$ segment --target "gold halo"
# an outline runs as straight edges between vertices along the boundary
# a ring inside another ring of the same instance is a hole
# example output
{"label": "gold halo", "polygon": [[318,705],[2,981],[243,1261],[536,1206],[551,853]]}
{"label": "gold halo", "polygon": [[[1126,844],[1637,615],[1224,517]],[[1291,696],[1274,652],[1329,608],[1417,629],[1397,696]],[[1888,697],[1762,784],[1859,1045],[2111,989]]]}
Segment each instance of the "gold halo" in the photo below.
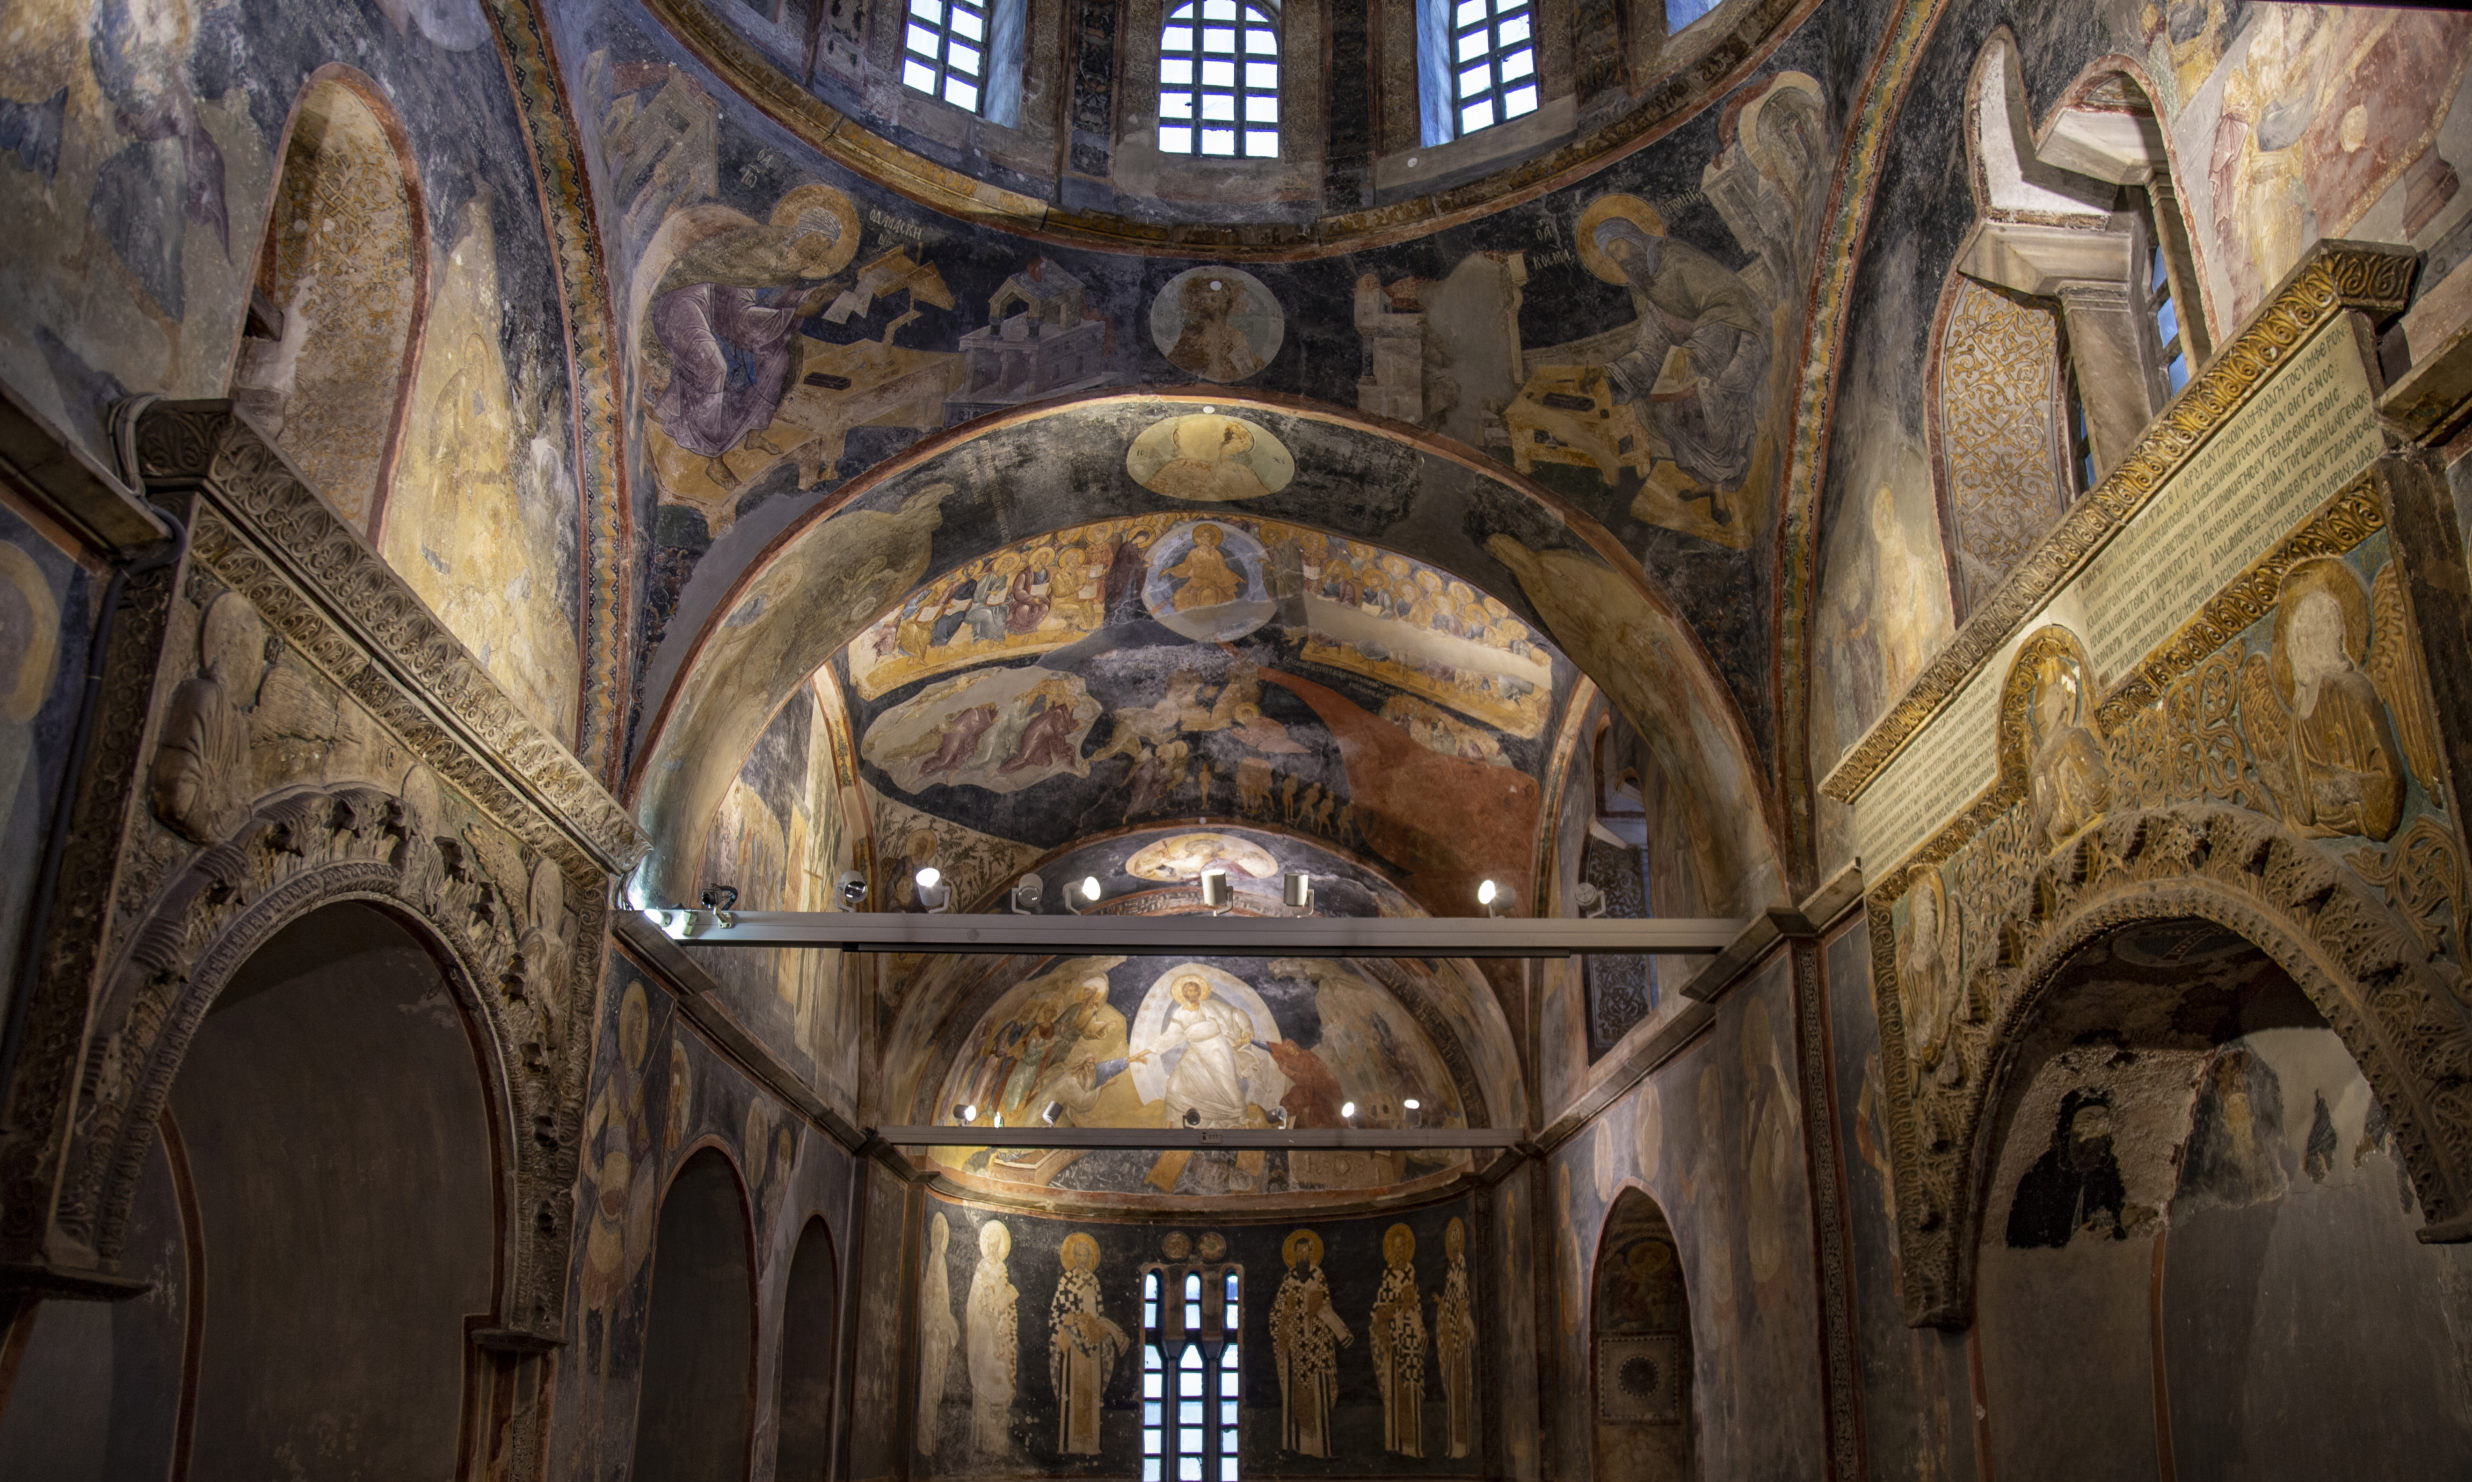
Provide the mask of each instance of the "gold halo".
{"label": "gold halo", "polygon": [[[1403,1265],[1412,1260],[1416,1245],[1414,1233],[1405,1223],[1399,1223],[1392,1226],[1384,1232],[1382,1247],[1386,1260],[1395,1265]],[[1395,1259],[1392,1254],[1395,1244],[1401,1248]]]}
{"label": "gold halo", "polygon": [[1095,1239],[1087,1232],[1076,1232],[1067,1236],[1062,1243],[1060,1253],[1062,1263],[1067,1270],[1086,1271],[1095,1269],[1099,1254]]}
{"label": "gold halo", "polygon": [[790,189],[777,201],[769,219],[776,228],[795,229],[802,218],[817,210],[827,213],[838,222],[839,233],[830,252],[815,274],[819,279],[838,272],[853,259],[859,246],[860,225],[857,210],[846,195],[830,186],[813,184]]}
{"label": "gold halo", "polygon": [[1281,1248],[1284,1262],[1290,1267],[1319,1265],[1323,1254],[1323,1242],[1316,1232],[1310,1229],[1298,1229],[1287,1237]]}
{"label": "gold halo", "polygon": [[1582,263],[1592,275],[1605,282],[1619,284],[1628,281],[1620,267],[1609,259],[1595,243],[1595,231],[1606,221],[1617,217],[1630,222],[1651,236],[1664,236],[1665,228],[1661,216],[1643,200],[1625,193],[1614,193],[1597,198],[1583,211],[1575,231],[1578,254]]}
{"label": "gold halo", "polygon": [[0,540],[0,579],[16,590],[28,608],[25,647],[17,660],[13,684],[0,695],[0,717],[17,724],[32,722],[49,694],[59,655],[59,608],[47,578],[30,555],[14,544]]}
{"label": "gold halo", "polygon": [[2302,598],[2315,591],[2324,591],[2336,599],[2344,615],[2344,651],[2355,666],[2362,662],[2366,649],[2370,615],[2367,597],[2357,577],[2339,557],[2322,556],[2305,559],[2291,567],[2281,582],[2274,619],[2272,669],[2276,685],[2287,702],[2293,696],[2295,684],[2290,667],[2287,634],[2290,617]]}

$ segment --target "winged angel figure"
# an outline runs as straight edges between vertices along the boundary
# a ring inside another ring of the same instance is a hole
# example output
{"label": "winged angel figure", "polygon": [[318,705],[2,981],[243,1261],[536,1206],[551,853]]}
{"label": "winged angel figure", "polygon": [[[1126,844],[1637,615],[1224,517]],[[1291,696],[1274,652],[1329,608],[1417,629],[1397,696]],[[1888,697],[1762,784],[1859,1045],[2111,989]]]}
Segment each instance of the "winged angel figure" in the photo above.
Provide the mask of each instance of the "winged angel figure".
{"label": "winged angel figure", "polygon": [[2349,567],[2337,557],[2317,557],[2296,564],[2283,580],[2275,613],[2271,654],[2251,654],[2241,672],[2240,724],[2260,776],[2287,824],[2311,838],[2356,835],[2383,842],[2393,837],[2402,819],[2408,769],[2435,791],[2439,746],[2419,654],[2412,641],[2397,569],[2391,562],[2379,572],[2368,595]]}

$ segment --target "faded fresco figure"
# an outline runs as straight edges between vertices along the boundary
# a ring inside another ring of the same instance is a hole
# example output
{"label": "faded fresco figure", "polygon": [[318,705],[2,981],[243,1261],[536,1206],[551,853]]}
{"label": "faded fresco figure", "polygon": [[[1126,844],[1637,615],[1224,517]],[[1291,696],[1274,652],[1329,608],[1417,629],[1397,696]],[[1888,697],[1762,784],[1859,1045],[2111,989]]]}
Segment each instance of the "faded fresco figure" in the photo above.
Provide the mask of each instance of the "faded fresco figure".
{"label": "faded fresco figure", "polygon": [[1944,879],[1935,867],[1917,873],[1908,898],[1908,916],[1898,935],[1897,981],[1905,1018],[1905,1034],[1918,1072],[1936,1072],[1944,1084],[1952,1083],[1961,1068],[1945,1042],[1958,1005],[1961,954],[1958,922],[1948,908]]}
{"label": "faded fresco figure", "polygon": [[[2358,580],[2339,558],[2321,557],[2299,563],[2285,576],[2277,608],[2271,657],[2252,654],[2242,670],[2241,723],[2261,775],[2288,824],[2309,837],[2357,835],[2383,841],[2393,836],[2401,821],[2405,795],[2404,759],[2378,688],[2360,666],[2367,646],[2370,606]],[[2373,672],[2397,669],[2386,650],[2409,643],[2399,621],[2380,634],[2379,653],[2368,656]]]}
{"label": "faded fresco figure", "polygon": [[1018,1351],[1018,1289],[1011,1283],[1007,1261],[1012,1243],[1009,1228],[993,1219],[979,1228],[980,1257],[967,1299],[967,1362],[971,1382],[972,1434],[975,1451],[987,1459],[1011,1455],[1010,1415],[1017,1389]]}
{"label": "faded fresco figure", "polygon": [[1136,1064],[1157,1058],[1168,1065],[1165,1101],[1170,1125],[1238,1128],[1247,1124],[1247,1107],[1256,1101],[1255,1085],[1276,1077],[1277,1071],[1255,1046],[1256,1028],[1245,1011],[1210,992],[1209,984],[1196,975],[1180,979],[1171,990],[1175,1004],[1159,1033],[1128,1057]]}
{"label": "faded fresco figure", "polygon": [[651,408],[662,428],[678,446],[711,460],[713,478],[726,487],[736,481],[725,460],[728,453],[772,424],[789,384],[798,325],[822,310],[834,292],[824,281],[848,264],[858,245],[857,218],[847,199],[828,187],[810,186],[788,192],[777,204],[768,223],[716,234],[689,251],[669,270],[650,310],[651,326],[669,360],[669,379]]}
{"label": "faded fresco figure", "polygon": [[1097,1276],[1098,1248],[1092,1236],[1077,1231],[1064,1239],[1060,1254],[1063,1269],[1051,1302],[1050,1374],[1059,1413],[1058,1451],[1065,1454],[1096,1455],[1100,1450],[1100,1399],[1118,1360],[1131,1344],[1125,1330],[1102,1314]]}
{"label": "faded fresco figure", "polygon": [[940,1417],[951,1357],[960,1340],[960,1329],[953,1313],[947,1257],[950,1241],[950,1225],[941,1211],[930,1220],[926,1258],[922,1263],[920,1286],[920,1363],[916,1434],[918,1452],[931,1457],[937,1454],[940,1437]]}
{"label": "faded fresco figure", "polygon": [[2111,771],[2100,742],[2084,724],[2084,673],[2079,660],[2064,654],[2048,654],[2037,662],[2029,719],[2030,740],[2033,748],[2029,765],[2029,804],[2036,833],[2050,845],[2058,845],[2097,821],[2112,802]]}
{"label": "faded fresco figure", "polygon": [[1327,1282],[1320,1265],[1324,1244],[1313,1230],[1294,1231],[1282,1245],[1282,1255],[1288,1269],[1270,1310],[1270,1332],[1280,1387],[1282,1411],[1281,1450],[1325,1458],[1332,1456],[1329,1421],[1335,1389],[1336,1347],[1353,1343],[1353,1335],[1331,1306]]}
{"label": "faded fresco figure", "polygon": [[[1639,311],[1633,347],[1609,366],[1618,402],[1649,402],[1651,427],[1665,440],[1673,463],[1699,481],[1717,489],[1738,485],[1748,471],[1762,410],[1768,355],[1759,300],[1735,273],[1705,254],[1619,214],[1599,223],[1592,237],[1596,248],[1621,269]],[[1652,399],[1670,353],[1686,351],[1698,383],[1695,393],[1675,399]]]}
{"label": "faded fresco figure", "polygon": [[1445,1248],[1448,1264],[1444,1287],[1434,1300],[1434,1336],[1446,1409],[1447,1454],[1455,1459],[1471,1455],[1476,1409],[1474,1357],[1477,1335],[1466,1257],[1466,1232],[1463,1220],[1454,1216],[1445,1228]]}
{"label": "faded fresco figure", "polygon": [[1405,1224],[1394,1224],[1384,1233],[1383,1246],[1386,1268],[1369,1321],[1373,1357],[1384,1410],[1384,1449],[1395,1454],[1423,1457],[1422,1429],[1427,1335],[1413,1268],[1414,1234]]}
{"label": "faded fresco figure", "polygon": [[1226,533],[1220,526],[1205,524],[1196,529],[1192,546],[1184,558],[1166,569],[1165,575],[1178,582],[1172,602],[1175,611],[1182,612],[1221,605],[1237,600],[1247,589],[1247,577],[1231,566],[1222,548]]}
{"label": "faded fresco figure", "polygon": [[2006,1228],[2006,1242],[2011,1249],[2064,1248],[2081,1234],[2093,1239],[2120,1240],[2127,1236],[2124,1218],[2125,1187],[2114,1146],[2114,1118],[2109,1099],[2102,1091],[2072,1090],[2062,1098],[2050,1145],[2021,1178],[2013,1199]]}
{"label": "faded fresco figure", "polygon": [[588,1213],[578,1285],[583,1305],[584,1362],[588,1373],[610,1373],[615,1335],[625,1327],[635,1303],[638,1276],[650,1254],[660,1181],[654,1157],[652,1130],[644,1106],[649,1045],[649,1007],[644,983],[632,981],[622,996],[618,1019],[618,1059],[585,1116],[581,1171]]}
{"label": "faded fresco figure", "polygon": [[240,823],[251,783],[249,719],[265,670],[266,628],[253,607],[235,592],[224,592],[209,605],[201,621],[199,638],[201,673],[180,683],[166,712],[150,779],[152,805],[162,821],[197,843],[223,840]]}

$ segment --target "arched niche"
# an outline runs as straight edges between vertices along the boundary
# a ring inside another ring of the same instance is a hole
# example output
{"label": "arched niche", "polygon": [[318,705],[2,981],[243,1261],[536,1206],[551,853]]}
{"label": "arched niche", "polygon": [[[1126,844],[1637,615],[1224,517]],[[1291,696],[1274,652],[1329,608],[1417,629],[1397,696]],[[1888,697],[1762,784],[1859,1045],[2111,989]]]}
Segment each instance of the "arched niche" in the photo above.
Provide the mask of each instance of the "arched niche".
{"label": "arched niche", "polygon": [[725,1154],[707,1146],[685,1160],[663,1197],[656,1231],[637,1414],[632,1475],[642,1478],[718,1479],[745,1476],[751,1461],[755,1320],[750,1228],[742,1185]]}
{"label": "arched niche", "polygon": [[2421,1209],[2391,1119],[2348,1049],[2290,972],[2239,932],[2206,918],[2161,916],[2128,922],[2079,943],[2056,974],[2042,1023],[2020,1050],[1992,1129],[1976,1279],[1976,1321],[1991,1469],[2005,1477],[2155,1474],[2269,1479],[2448,1473],[2472,1452],[2472,1383],[2462,1339],[2472,1328],[2472,1251],[2416,1241]]}
{"label": "arched niche", "polygon": [[823,1482],[830,1474],[838,1348],[837,1312],[838,1268],[829,1228],[820,1216],[809,1219],[793,1252],[781,1319],[780,1370],[777,1397],[777,1445],[774,1474],[778,1482]]}
{"label": "arched niche", "polygon": [[191,1037],[130,1205],[123,1245],[133,1275],[158,1283],[159,1297],[117,1305],[54,1303],[38,1315],[28,1373],[98,1378],[54,1396],[21,1387],[0,1430],[0,1468],[61,1479],[164,1472],[202,1477],[281,1474],[311,1446],[322,1468],[442,1477],[471,1475],[474,1380],[486,1365],[467,1333],[492,1323],[502,1283],[496,1137],[477,1038],[432,950],[394,917],[362,903],[319,908],[285,926],[240,966]]}
{"label": "arched niche", "polygon": [[426,218],[403,129],[372,84],[355,72],[330,67],[313,80],[296,105],[250,292],[247,326],[233,373],[233,399],[319,494],[364,535],[374,535],[380,518],[421,336],[429,255]]}
{"label": "arched niche", "polygon": [[[881,466],[769,541],[734,531],[706,555],[646,673],[647,730],[632,769],[631,800],[656,845],[641,881],[646,898],[688,899],[703,830],[781,699],[918,589],[1027,537],[1113,518],[1160,514],[1163,498],[1128,475],[1133,441],[1162,422],[1202,412],[1203,395],[1102,394],[973,423]],[[1718,910],[1756,909],[1779,890],[1772,798],[1742,709],[1672,602],[1598,524],[1537,485],[1457,446],[1375,425],[1325,407],[1211,394],[1207,406],[1255,423],[1295,455],[1295,477],[1266,495],[1183,506],[1196,521],[1219,513],[1368,542],[1428,566],[1498,600],[1598,685],[1720,823],[1707,844]]]}
{"label": "arched niche", "polygon": [[1693,1363],[1690,1315],[1677,1242],[1662,1209],[1642,1191],[1624,1189],[1610,1210],[1600,1237],[1589,1299],[1591,1345],[1590,1406],[1594,1475],[1598,1482],[1679,1482],[1696,1476]]}
{"label": "arched niche", "polygon": [[1898,928],[1881,893],[1870,896],[1872,969],[1882,1021],[1884,1068],[1896,1090],[1890,1126],[1907,1315],[1914,1323],[1963,1328],[1969,1320],[1977,1241],[1989,1200],[1996,1116],[2076,1014],[2070,969],[2082,949],[2126,925],[2182,917],[2208,921],[2251,942],[2289,976],[2341,1041],[2377,1097],[2413,1186],[2425,1240],[2464,1241],[2471,1176],[2455,1126],[2472,1030],[2425,947],[2366,884],[2312,842],[2252,812],[2213,804],[2111,814],[2045,859],[1981,928],[1997,947],[1962,983],[1949,977],[1950,1022],[1930,1062],[1914,1059],[1899,994]]}

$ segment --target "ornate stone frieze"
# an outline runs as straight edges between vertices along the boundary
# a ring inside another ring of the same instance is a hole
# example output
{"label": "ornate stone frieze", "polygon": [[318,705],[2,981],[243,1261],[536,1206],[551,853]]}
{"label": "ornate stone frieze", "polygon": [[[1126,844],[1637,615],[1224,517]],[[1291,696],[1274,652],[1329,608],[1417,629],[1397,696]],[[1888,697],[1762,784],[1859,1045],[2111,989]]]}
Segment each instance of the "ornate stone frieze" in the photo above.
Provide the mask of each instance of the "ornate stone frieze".
{"label": "ornate stone frieze", "polygon": [[2422,941],[2360,880],[2322,849],[2265,817],[2227,805],[2190,805],[2115,813],[2047,857],[1984,923],[1981,961],[1956,984],[1958,1000],[1932,1066],[1918,1063],[1898,990],[1900,937],[1886,896],[1869,900],[1874,975],[1893,1114],[1889,1119],[1908,1320],[1960,1328],[1970,1321],[1972,1274],[1999,1107],[2018,1076],[2032,1073],[2022,1049],[2074,955],[2089,943],[2136,922],[2167,919],[2209,920],[2254,942],[2292,976],[2347,1045],[2389,1117],[2430,1226],[2458,1225],[2472,1208],[2472,1039],[2460,1003]]}
{"label": "ornate stone frieze", "polygon": [[2033,614],[2146,504],[2210,437],[2225,427],[2292,352],[2337,315],[2355,310],[2383,318],[2402,309],[2416,256],[2404,250],[2349,243],[2321,243],[2196,380],[2166,409],[2101,485],[2080,500],[2022,560],[1873,728],[1846,755],[1821,785],[1826,796],[1850,803],[1890,759]]}
{"label": "ornate stone frieze", "polygon": [[362,785],[287,788],[261,800],[226,837],[195,853],[159,895],[98,995],[50,1231],[54,1256],[81,1251],[109,1270],[119,1258],[132,1194],[161,1110],[200,1021],[234,973],[285,924],[318,907],[348,900],[377,903],[420,924],[440,948],[456,995],[488,1032],[490,1077],[517,1191],[510,1226],[514,1261],[501,1317],[510,1326],[553,1335],[560,1324],[592,995],[606,907],[598,890],[572,890],[554,861],[535,853],[475,847],[427,769],[415,766],[397,791]]}
{"label": "ornate stone frieze", "polygon": [[191,1035],[235,972],[267,940],[301,914],[337,901],[373,901],[430,935],[459,997],[480,1027],[513,1191],[500,1324],[554,1341],[562,1317],[574,1171],[610,882],[642,854],[645,840],[584,767],[524,718],[393,572],[222,404],[156,405],[139,425],[139,460],[153,497],[189,527],[185,560],[130,582],[108,655],[94,750],[70,800],[73,833],[27,1006],[27,1030],[0,1133],[0,1260],[109,1276],[124,1237],[130,1194]]}
{"label": "ornate stone frieze", "polygon": [[254,430],[219,403],[159,403],[147,411],[137,431],[141,472],[157,495],[188,486],[202,493],[208,513],[191,536],[195,558],[249,599],[271,625],[403,738],[417,754],[535,845],[552,847],[547,835],[533,837],[544,822],[562,833],[576,868],[621,874],[645,853],[649,844],[625,811],[559,741],[530,721],[375,550],[331,511]]}

